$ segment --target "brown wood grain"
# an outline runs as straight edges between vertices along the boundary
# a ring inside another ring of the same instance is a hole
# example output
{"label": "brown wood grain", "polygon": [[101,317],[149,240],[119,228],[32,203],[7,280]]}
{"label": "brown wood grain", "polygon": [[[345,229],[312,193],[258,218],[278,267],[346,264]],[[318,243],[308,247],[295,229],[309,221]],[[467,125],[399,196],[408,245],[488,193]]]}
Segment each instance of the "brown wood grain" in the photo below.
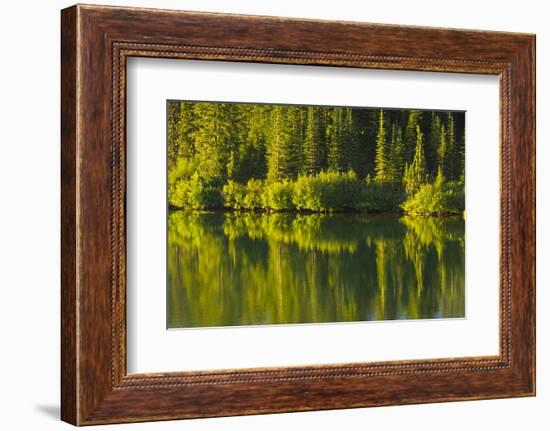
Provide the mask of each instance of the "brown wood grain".
{"label": "brown wood grain", "polygon": [[61,253],[62,257],[61,276],[61,312],[62,316],[61,325],[61,417],[65,420],[72,423],[77,422],[77,386],[76,377],[78,373],[76,347],[77,343],[76,316],[77,303],[76,296],[76,141],[76,11],[74,7],[62,13],[61,30],[61,207]]}
{"label": "brown wood grain", "polygon": [[[62,11],[62,157],[62,419],[76,425],[199,417],[329,409],[534,395],[535,389],[535,75],[535,39],[534,35],[340,22],[78,5]],[[126,59],[131,56],[316,65],[494,74],[500,76],[501,134],[501,211],[500,354],[496,357],[443,358],[430,360],[277,368],[126,375],[125,322],[126,275],[125,268],[125,139]]]}

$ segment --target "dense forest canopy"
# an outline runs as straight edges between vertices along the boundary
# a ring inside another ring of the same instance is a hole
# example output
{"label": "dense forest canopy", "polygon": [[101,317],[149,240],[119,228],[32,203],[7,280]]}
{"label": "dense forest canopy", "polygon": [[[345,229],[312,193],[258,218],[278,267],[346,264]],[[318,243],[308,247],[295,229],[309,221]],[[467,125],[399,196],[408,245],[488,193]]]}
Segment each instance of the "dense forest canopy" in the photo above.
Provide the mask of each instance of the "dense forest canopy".
{"label": "dense forest canopy", "polygon": [[167,108],[169,202],[171,206],[189,209],[221,208],[259,210],[298,210],[321,211],[342,210],[403,211],[422,214],[457,213],[464,209],[463,186],[464,182],[465,116],[463,112],[430,111],[339,107],[169,101]]}

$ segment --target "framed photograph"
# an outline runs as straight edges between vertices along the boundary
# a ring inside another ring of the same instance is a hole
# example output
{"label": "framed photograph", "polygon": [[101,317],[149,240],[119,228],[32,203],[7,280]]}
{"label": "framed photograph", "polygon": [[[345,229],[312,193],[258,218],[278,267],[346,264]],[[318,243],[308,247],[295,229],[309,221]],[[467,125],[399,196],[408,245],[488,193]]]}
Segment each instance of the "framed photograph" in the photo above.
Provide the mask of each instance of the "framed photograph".
{"label": "framed photograph", "polygon": [[523,34],[81,5],[62,10],[61,42],[62,56],[62,349],[61,415],[65,422],[82,425],[528,396],[535,395],[535,35]]}

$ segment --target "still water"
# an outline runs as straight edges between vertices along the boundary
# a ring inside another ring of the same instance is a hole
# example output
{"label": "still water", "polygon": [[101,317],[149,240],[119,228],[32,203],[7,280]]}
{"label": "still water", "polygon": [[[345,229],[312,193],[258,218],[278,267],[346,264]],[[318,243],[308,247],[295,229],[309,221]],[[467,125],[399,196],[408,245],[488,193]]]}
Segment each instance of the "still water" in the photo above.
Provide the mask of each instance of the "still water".
{"label": "still water", "polygon": [[171,328],[360,321],[465,317],[465,289],[464,220],[460,218],[428,218],[387,215],[339,214],[330,215],[316,214],[196,213],[178,211],[170,214],[168,221],[168,275],[167,326]]}

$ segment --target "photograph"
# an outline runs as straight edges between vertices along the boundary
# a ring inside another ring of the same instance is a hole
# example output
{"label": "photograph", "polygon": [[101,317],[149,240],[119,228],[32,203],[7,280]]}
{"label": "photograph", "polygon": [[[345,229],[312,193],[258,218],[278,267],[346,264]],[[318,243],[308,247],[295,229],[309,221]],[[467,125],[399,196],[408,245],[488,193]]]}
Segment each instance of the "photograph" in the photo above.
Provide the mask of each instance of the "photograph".
{"label": "photograph", "polygon": [[403,108],[268,104],[178,100],[166,101],[167,171],[167,329],[257,325],[296,324],[465,318],[465,112]]}
{"label": "photograph", "polygon": [[[525,423],[544,423],[550,399],[538,390],[550,382],[550,373],[539,375],[546,327],[537,288],[544,285],[544,265],[536,265],[545,236],[536,218],[545,220],[545,194],[535,193],[550,173],[536,141],[550,112],[541,89],[548,82],[543,53],[550,52],[550,27],[541,2],[528,1],[511,5],[467,0],[453,8],[399,1],[394,3],[265,1],[261,2],[163,2],[119,0],[102,5],[41,2],[7,4],[5,26],[8,49],[4,97],[10,115],[5,122],[5,201],[6,289],[4,327],[20,355],[5,355],[10,405],[3,429],[65,429],[69,424],[169,429],[195,428],[253,430],[363,428],[465,430],[486,422],[500,431],[525,428]],[[28,116],[31,100],[49,108]]]}

